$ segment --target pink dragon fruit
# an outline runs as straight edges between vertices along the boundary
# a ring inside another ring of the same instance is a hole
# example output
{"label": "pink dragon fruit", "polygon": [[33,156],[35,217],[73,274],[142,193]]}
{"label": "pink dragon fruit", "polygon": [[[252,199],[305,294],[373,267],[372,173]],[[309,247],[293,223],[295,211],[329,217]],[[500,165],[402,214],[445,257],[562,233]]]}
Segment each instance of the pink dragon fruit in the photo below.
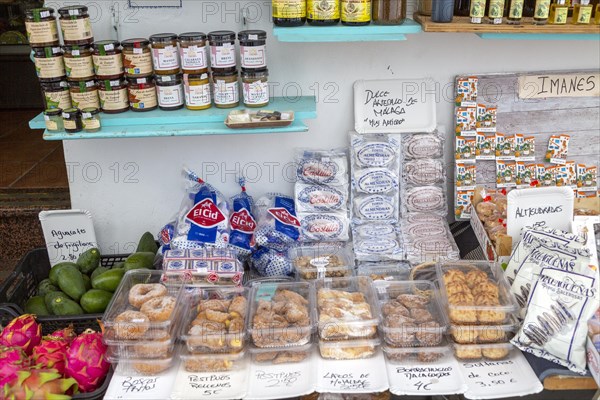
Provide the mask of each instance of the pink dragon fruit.
{"label": "pink dragon fruit", "polygon": [[69,344],[74,340],[77,335],[74,331],[73,325],[72,324],[65,328],[60,330],[56,330],[56,331],[49,335],[49,337],[54,338],[59,338],[67,340],[68,344]]}
{"label": "pink dragon fruit", "polygon": [[49,369],[55,369],[59,372],[64,375],[66,366],[66,356],[69,346],[69,342],[67,339],[52,337],[54,336],[48,336],[43,339],[41,343],[34,348],[32,354],[32,363],[36,368]]}
{"label": "pink dragon fruit", "polygon": [[21,370],[17,372],[17,378],[10,384],[5,385],[0,388],[0,398],[10,400],[41,399],[66,400],[71,398],[73,394],[78,392],[77,382],[71,378],[65,380],[58,371],[54,370],[32,369]]}
{"label": "pink dragon fruit", "polygon": [[102,341],[102,334],[89,329],[80,335],[72,342],[67,354],[66,376],[73,378],[77,381],[79,388],[82,392],[89,392],[98,388],[102,383],[109,370],[110,364],[106,359],[105,355],[107,347]]}
{"label": "pink dragon fruit", "polygon": [[[8,347],[0,346],[0,388],[17,378],[17,372],[20,370],[29,366],[29,358],[21,348],[17,347]],[[0,399],[2,397],[0,391]]]}
{"label": "pink dragon fruit", "polygon": [[26,314],[12,320],[4,329],[0,335],[0,344],[9,347],[13,347],[15,346],[23,348],[26,354],[30,355],[34,347],[40,343],[42,337],[41,330],[41,326],[36,322],[35,317],[31,314]]}

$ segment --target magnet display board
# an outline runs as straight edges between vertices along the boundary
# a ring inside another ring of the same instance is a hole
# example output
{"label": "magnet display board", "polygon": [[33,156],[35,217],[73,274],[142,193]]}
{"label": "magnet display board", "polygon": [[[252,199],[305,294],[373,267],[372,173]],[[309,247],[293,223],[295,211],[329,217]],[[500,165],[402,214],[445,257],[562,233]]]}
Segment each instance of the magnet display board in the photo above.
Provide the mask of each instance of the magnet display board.
{"label": "magnet display board", "polygon": [[393,133],[432,132],[436,127],[436,89],[433,79],[405,79],[401,80],[360,80],[354,83],[354,100],[355,130],[360,133]]}
{"label": "magnet display board", "polygon": [[85,210],[55,210],[53,211],[43,211],[39,213],[39,219],[41,223],[51,266],[53,266],[61,262],[75,262],[80,254],[93,247],[97,247],[97,243],[91,213]]}

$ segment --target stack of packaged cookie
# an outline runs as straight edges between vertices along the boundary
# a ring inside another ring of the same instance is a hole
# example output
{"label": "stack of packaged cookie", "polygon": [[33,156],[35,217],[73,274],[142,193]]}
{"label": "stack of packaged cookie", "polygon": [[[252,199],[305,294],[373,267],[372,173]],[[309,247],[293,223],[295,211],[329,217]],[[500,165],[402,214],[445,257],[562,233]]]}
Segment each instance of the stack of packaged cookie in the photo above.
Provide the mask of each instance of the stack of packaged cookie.
{"label": "stack of packaged cookie", "polygon": [[412,265],[433,261],[458,260],[460,256],[456,245],[445,220],[447,212],[446,175],[443,160],[443,148],[444,140],[437,132],[427,133],[406,134],[402,136],[402,164],[400,201],[401,205],[403,238],[407,246],[407,258]]}

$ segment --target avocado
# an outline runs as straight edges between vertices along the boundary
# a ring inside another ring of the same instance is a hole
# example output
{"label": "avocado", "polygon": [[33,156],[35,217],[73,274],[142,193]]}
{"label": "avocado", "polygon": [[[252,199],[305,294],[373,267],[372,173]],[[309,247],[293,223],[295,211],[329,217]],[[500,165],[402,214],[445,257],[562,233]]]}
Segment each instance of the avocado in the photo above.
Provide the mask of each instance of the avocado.
{"label": "avocado", "polygon": [[150,252],[155,255],[157,253],[158,249],[154,236],[149,232],[145,232],[141,237],[139,241],[136,249],[136,253],[139,252]]}
{"label": "avocado", "polygon": [[105,272],[110,270],[109,268],[103,267],[97,267],[92,273],[90,277],[92,280],[97,276]]}
{"label": "avocado", "polygon": [[45,316],[50,315],[50,313],[46,306],[44,296],[32,296],[26,303],[24,307],[25,312],[29,314],[33,314],[39,316]]}
{"label": "avocado", "polygon": [[112,269],[95,277],[92,281],[92,287],[95,289],[99,289],[107,291],[112,292],[116,291],[125,273],[125,269]]}
{"label": "avocado", "polygon": [[54,291],[56,292],[51,292],[47,293],[44,297],[45,304],[48,311],[52,312],[51,304],[56,298],[61,297],[67,299],[69,299],[67,295],[61,291]]}
{"label": "avocado", "polygon": [[53,285],[58,286],[58,275],[60,270],[65,267],[68,266],[74,267],[79,270],[79,266],[77,264],[69,262],[63,262],[53,266],[50,270],[49,277],[50,280]]}
{"label": "avocado", "polygon": [[79,256],[76,263],[79,267],[80,271],[85,274],[89,274],[99,266],[100,262],[100,251],[96,248],[92,248],[87,250]]}
{"label": "avocado", "polygon": [[80,315],[85,313],[78,303],[66,297],[59,296],[59,297],[54,298],[50,304],[50,310],[53,314],[58,316],[71,315]]}
{"label": "avocado", "polygon": [[43,280],[38,284],[37,291],[37,295],[43,297],[48,293],[54,291],[59,291],[59,287],[55,286],[48,278]]}
{"label": "avocado", "polygon": [[91,283],[91,279],[88,275],[84,274],[82,274],[82,279],[83,277],[84,284],[86,291],[90,291],[88,290],[92,289]]}
{"label": "avocado", "polygon": [[61,290],[70,297],[74,300],[78,302],[82,296],[86,291],[84,279],[80,271],[76,267],[70,266],[65,266],[59,271],[58,278],[58,285]]}
{"label": "avocado", "polygon": [[125,260],[125,264],[124,268],[126,272],[127,271],[137,269],[153,269],[153,265],[155,256],[155,254],[151,252],[138,252],[131,255]]}
{"label": "avocado", "polygon": [[112,299],[113,293],[103,290],[95,289],[91,289],[83,295],[80,301],[80,305],[86,313],[103,313],[108,305],[111,299]]}

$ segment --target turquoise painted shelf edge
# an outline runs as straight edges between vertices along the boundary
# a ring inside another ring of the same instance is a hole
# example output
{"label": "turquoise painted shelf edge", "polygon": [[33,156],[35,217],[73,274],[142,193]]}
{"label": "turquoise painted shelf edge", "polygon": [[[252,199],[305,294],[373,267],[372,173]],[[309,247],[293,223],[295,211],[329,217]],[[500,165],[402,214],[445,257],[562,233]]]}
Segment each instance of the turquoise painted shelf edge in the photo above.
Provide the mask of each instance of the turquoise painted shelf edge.
{"label": "turquoise painted shelf edge", "polygon": [[[130,111],[120,114],[102,114],[102,128],[99,132],[93,133],[80,132],[71,134],[64,132],[52,132],[44,131],[44,140],[62,140],[85,139],[157,137],[239,134],[249,134],[297,132],[304,132],[309,129],[302,120],[316,118],[316,100],[314,96],[305,96],[296,98],[273,98],[266,109],[285,111],[294,111],[295,120],[290,126],[278,128],[234,129],[227,128],[224,123],[225,118],[232,109],[222,109],[212,108],[207,110],[193,111],[185,109],[173,111],[156,110],[145,113],[134,112]],[[46,129],[42,112],[29,122],[30,129]],[[236,109],[244,109],[243,105]]]}
{"label": "turquoise painted shelf edge", "polygon": [[273,33],[280,42],[358,42],[381,41],[399,41],[406,40],[406,34],[419,34],[422,30],[420,24],[408,18],[403,25],[370,25],[357,27],[340,25],[319,27],[317,26],[306,25],[298,27],[273,27]]}
{"label": "turquoise painted shelf edge", "polygon": [[578,41],[582,40],[591,41],[600,41],[600,34],[582,34],[560,33],[555,34],[549,33],[480,33],[476,35],[483,39],[506,40],[549,40]]}

